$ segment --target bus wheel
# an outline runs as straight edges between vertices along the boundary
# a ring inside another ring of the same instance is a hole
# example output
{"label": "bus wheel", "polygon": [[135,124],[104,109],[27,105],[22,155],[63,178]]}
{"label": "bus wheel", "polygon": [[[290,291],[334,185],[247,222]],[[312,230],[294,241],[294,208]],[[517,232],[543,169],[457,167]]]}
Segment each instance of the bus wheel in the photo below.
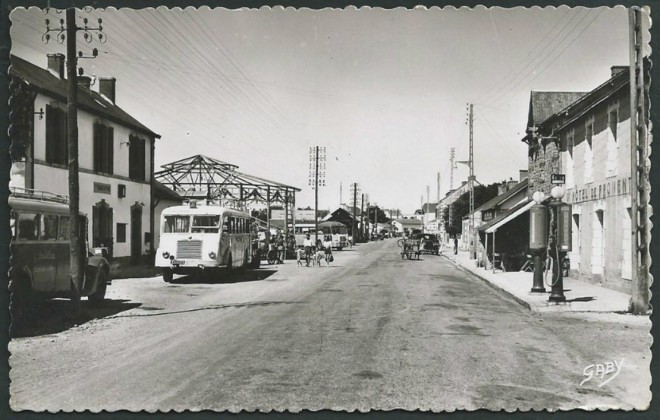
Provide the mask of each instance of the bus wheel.
{"label": "bus wheel", "polygon": [[171,283],[173,279],[173,270],[168,268],[164,268],[162,272],[162,275],[164,282],[169,283]]}
{"label": "bus wheel", "polygon": [[96,290],[95,292],[89,295],[88,300],[97,303],[101,302],[104,300],[107,288],[108,274],[106,270],[100,267],[97,271],[95,280]]}
{"label": "bus wheel", "polygon": [[32,291],[30,282],[26,274],[19,274],[16,278],[12,278],[9,283],[10,297],[10,312],[11,316],[10,331],[10,337],[15,337],[23,331],[29,315],[32,305]]}

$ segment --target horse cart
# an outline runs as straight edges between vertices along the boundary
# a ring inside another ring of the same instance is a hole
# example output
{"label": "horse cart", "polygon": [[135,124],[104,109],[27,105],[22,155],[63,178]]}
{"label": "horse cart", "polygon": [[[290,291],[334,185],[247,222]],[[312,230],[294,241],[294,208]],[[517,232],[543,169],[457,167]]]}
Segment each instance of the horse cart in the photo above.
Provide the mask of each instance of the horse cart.
{"label": "horse cart", "polygon": [[420,252],[421,245],[419,239],[411,239],[405,238],[407,239],[400,239],[397,243],[401,249],[401,255],[402,259],[408,258],[409,260],[414,258],[419,259],[421,251]]}

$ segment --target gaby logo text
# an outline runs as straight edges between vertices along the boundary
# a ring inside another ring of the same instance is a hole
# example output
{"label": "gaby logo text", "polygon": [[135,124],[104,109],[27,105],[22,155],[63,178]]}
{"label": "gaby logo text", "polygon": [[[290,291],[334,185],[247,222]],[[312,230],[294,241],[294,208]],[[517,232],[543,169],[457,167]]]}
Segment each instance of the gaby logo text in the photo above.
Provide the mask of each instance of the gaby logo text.
{"label": "gaby logo text", "polygon": [[586,378],[579,384],[581,386],[593,379],[600,379],[602,382],[597,386],[601,387],[613,380],[620,373],[624,359],[619,362],[616,360],[602,364],[592,364],[585,367],[583,374]]}

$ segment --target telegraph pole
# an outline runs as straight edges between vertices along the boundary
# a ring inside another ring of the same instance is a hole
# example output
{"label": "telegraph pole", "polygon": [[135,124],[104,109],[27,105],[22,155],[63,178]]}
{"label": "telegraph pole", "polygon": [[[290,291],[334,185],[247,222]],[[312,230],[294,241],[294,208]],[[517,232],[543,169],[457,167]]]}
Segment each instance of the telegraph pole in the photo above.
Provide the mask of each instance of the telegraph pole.
{"label": "telegraph pole", "polygon": [[469,182],[470,200],[469,204],[470,218],[469,228],[470,240],[470,259],[476,259],[476,250],[477,246],[476,239],[476,234],[474,216],[474,183],[475,179],[474,174],[473,140],[473,104],[469,104],[469,179],[468,177]]}
{"label": "telegraph pole", "polygon": [[325,186],[325,147],[314,146],[316,147],[310,147],[310,178],[309,183],[315,191],[315,205],[314,209],[315,223],[315,230],[314,234],[315,240],[315,244],[318,240],[318,190],[320,186]]}
{"label": "telegraph pole", "polygon": [[356,228],[357,216],[356,212],[357,208],[357,183],[353,183],[353,211],[352,230],[352,234],[353,242],[357,241],[356,240]]}
{"label": "telegraph pole", "polygon": [[365,198],[365,197],[364,193],[361,194],[360,209],[360,241],[362,242],[364,239],[364,211],[363,206]]}
{"label": "telegraph pole", "polygon": [[[455,155],[455,149],[453,146],[450,150],[450,195],[453,190],[453,175],[455,167],[455,161],[454,163]],[[448,216],[448,224],[451,229],[453,222],[453,203],[449,203]],[[455,231],[453,235],[456,235]]]}
{"label": "telegraph pole", "polygon": [[[87,18],[83,19],[84,26],[78,27],[76,23],[76,8],[67,8],[64,19],[59,20],[60,28],[51,28],[49,19],[45,20],[46,30],[42,36],[42,41],[47,44],[51,38],[50,32],[56,32],[56,40],[61,44],[66,43],[67,102],[68,182],[69,210],[70,278],[73,295],[72,299],[77,316],[80,312],[80,301],[84,272],[84,263],[87,252],[84,248],[84,241],[81,237],[81,228],[79,210],[80,203],[79,180],[79,170],[77,112],[78,72],[77,66],[79,58],[95,58],[98,54],[98,50],[94,47],[92,56],[83,56],[82,52],[78,53],[76,43],[76,35],[79,30],[83,31],[85,41],[90,42],[94,39],[91,32],[96,32],[98,40],[104,44],[106,40],[102,26],[102,19],[98,18],[98,27],[89,27]],[[82,67],[79,74],[83,74]]]}
{"label": "telegraph pole", "polygon": [[650,307],[649,277],[650,258],[649,247],[650,241],[649,208],[650,192],[648,151],[649,151],[646,102],[648,97],[644,65],[642,27],[642,9],[636,6],[629,8],[630,56],[631,155],[631,222],[632,274],[632,312],[636,314],[647,314]]}

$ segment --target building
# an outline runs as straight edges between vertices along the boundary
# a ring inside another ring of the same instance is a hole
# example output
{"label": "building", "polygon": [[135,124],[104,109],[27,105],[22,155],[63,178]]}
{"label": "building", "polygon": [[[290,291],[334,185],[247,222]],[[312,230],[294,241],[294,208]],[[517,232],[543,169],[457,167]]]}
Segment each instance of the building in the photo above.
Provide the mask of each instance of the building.
{"label": "building", "polygon": [[453,218],[450,210],[453,203],[463,194],[469,191],[469,184],[464,180],[460,186],[447,192],[444,198],[436,205],[437,219],[440,219],[440,231],[441,239],[445,242],[449,242],[450,236],[445,230],[445,224],[450,222],[449,220],[445,220],[445,211],[449,212],[448,217]]}
{"label": "building", "polygon": [[611,78],[588,94],[576,94],[576,100],[541,121],[530,121],[527,135],[522,139],[528,144],[530,177],[529,192],[541,191],[548,195],[551,188],[550,178],[552,174],[564,174],[566,196],[562,200],[572,205],[572,251],[568,253],[571,261],[571,276],[631,294],[632,261],[631,236],[631,197],[630,193],[631,159],[631,144],[629,68],[625,66],[611,67]]}
{"label": "building", "polygon": [[392,221],[391,224],[392,226],[398,234],[404,233],[407,234],[412,234],[413,230],[417,230],[421,231],[423,228],[423,224],[420,219],[412,218],[400,218]]}
{"label": "building", "polygon": [[[90,222],[88,238],[90,246],[106,248],[110,258],[120,263],[136,262],[153,252],[154,213],[153,160],[156,139],[161,137],[116,105],[116,80],[112,78],[98,78],[98,91],[92,90],[90,77],[80,76],[78,91],[78,118],[80,211],[87,214]],[[41,190],[68,196],[67,95],[67,81],[65,77],[65,57],[61,54],[50,54],[47,58],[47,68],[41,68],[13,55],[9,72],[13,85],[12,95],[21,96],[15,100],[24,104],[11,122],[25,128],[11,136],[16,152],[12,154],[13,164],[11,186]]]}

